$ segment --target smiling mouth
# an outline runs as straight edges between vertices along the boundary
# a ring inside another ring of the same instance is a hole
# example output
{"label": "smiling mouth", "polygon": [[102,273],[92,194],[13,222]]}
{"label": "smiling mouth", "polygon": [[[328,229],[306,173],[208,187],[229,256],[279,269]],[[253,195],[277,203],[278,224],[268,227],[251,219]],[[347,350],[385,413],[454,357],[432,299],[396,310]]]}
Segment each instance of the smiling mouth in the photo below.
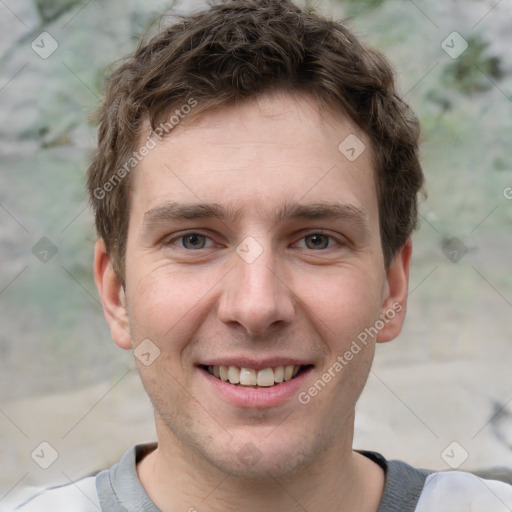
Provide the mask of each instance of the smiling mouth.
{"label": "smiling mouth", "polygon": [[253,388],[266,387],[272,387],[293,379],[311,368],[313,365],[290,365],[265,368],[260,370],[234,366],[221,366],[203,365],[201,368],[217,379],[236,386],[255,387]]}

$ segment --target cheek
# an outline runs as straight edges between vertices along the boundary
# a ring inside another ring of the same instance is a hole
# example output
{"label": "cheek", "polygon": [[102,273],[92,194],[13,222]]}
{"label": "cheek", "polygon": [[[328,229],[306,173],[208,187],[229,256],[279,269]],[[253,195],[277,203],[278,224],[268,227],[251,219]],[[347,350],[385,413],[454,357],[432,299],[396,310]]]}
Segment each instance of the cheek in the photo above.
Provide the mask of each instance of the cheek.
{"label": "cheek", "polygon": [[144,266],[142,264],[139,271],[133,272],[128,282],[134,283],[127,291],[127,297],[132,328],[132,335],[142,339],[149,338],[153,341],[162,349],[169,346],[169,342],[173,341],[172,350],[183,348],[179,344],[180,340],[186,340],[190,335],[189,331],[200,325],[200,318],[208,299],[208,292],[214,289],[216,281],[207,272],[199,278],[196,273],[172,270],[165,266],[157,266],[144,273],[140,272]]}
{"label": "cheek", "polygon": [[324,339],[329,340],[336,344],[344,344],[354,338],[363,330],[374,323],[380,312],[381,302],[380,286],[376,286],[376,278],[362,269],[339,269],[319,279],[308,279],[301,287],[300,297],[306,309],[305,313],[325,334]]}

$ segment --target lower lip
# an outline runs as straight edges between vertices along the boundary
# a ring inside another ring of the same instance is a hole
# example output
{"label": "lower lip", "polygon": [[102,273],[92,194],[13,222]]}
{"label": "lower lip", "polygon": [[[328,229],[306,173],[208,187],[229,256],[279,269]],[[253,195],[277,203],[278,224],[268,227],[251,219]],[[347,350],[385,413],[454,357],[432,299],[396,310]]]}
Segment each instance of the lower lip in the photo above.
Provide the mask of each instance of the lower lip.
{"label": "lower lip", "polygon": [[305,379],[310,372],[312,368],[308,368],[296,377],[292,379],[270,387],[255,388],[238,385],[234,385],[216,378],[207,372],[201,369],[199,371],[211,386],[213,386],[214,392],[227,402],[238,407],[257,408],[263,408],[276,407],[297,396],[301,387],[303,386]]}

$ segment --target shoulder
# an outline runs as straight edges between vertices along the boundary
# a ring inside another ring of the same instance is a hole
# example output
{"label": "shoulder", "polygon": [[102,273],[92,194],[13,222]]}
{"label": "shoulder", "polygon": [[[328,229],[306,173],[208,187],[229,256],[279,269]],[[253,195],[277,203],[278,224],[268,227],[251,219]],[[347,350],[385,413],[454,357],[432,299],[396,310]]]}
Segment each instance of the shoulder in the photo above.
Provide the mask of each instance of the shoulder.
{"label": "shoulder", "polygon": [[464,512],[472,510],[484,510],[488,512],[509,512],[512,508],[512,486],[507,483],[501,481],[484,479],[470,473],[457,471],[431,473],[426,480],[415,512]]}
{"label": "shoulder", "polygon": [[34,497],[24,504],[15,509],[16,512],[46,512],[51,510],[53,512],[97,512],[101,509],[95,483],[96,478],[92,476],[77,481],[71,484],[46,490],[40,494]]}
{"label": "shoulder", "polygon": [[24,504],[15,509],[15,512],[97,512],[103,510],[110,512],[132,510],[156,511],[158,510],[147,495],[142,485],[138,479],[136,465],[139,460],[157,447],[156,442],[134,446],[127,450],[120,460],[108,469],[101,471],[93,476],[89,476],[64,486],[44,490]]}
{"label": "shoulder", "polygon": [[400,460],[387,460],[381,455],[374,452],[361,452],[383,467],[386,473],[386,479],[384,491],[378,512],[390,512],[398,510],[402,512],[465,512],[474,511],[497,512],[510,512],[512,508],[512,470],[505,468],[493,468],[477,471],[473,473],[453,470],[447,471],[439,471],[414,467]]}

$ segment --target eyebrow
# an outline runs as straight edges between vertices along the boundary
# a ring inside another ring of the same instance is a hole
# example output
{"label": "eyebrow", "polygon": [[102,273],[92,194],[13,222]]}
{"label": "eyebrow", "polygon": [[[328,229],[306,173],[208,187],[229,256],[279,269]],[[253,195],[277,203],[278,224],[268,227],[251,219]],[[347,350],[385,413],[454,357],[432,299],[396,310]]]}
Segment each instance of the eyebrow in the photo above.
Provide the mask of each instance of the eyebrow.
{"label": "eyebrow", "polygon": [[[243,208],[233,208],[229,206],[216,203],[187,203],[169,202],[153,208],[144,213],[143,229],[149,229],[152,225],[174,221],[216,218],[222,221],[233,222],[243,214]],[[286,203],[273,210],[274,218],[277,223],[289,220],[301,219],[306,220],[320,219],[347,220],[353,222],[365,231],[369,230],[366,212],[355,205],[325,202],[317,202],[312,204]]]}

